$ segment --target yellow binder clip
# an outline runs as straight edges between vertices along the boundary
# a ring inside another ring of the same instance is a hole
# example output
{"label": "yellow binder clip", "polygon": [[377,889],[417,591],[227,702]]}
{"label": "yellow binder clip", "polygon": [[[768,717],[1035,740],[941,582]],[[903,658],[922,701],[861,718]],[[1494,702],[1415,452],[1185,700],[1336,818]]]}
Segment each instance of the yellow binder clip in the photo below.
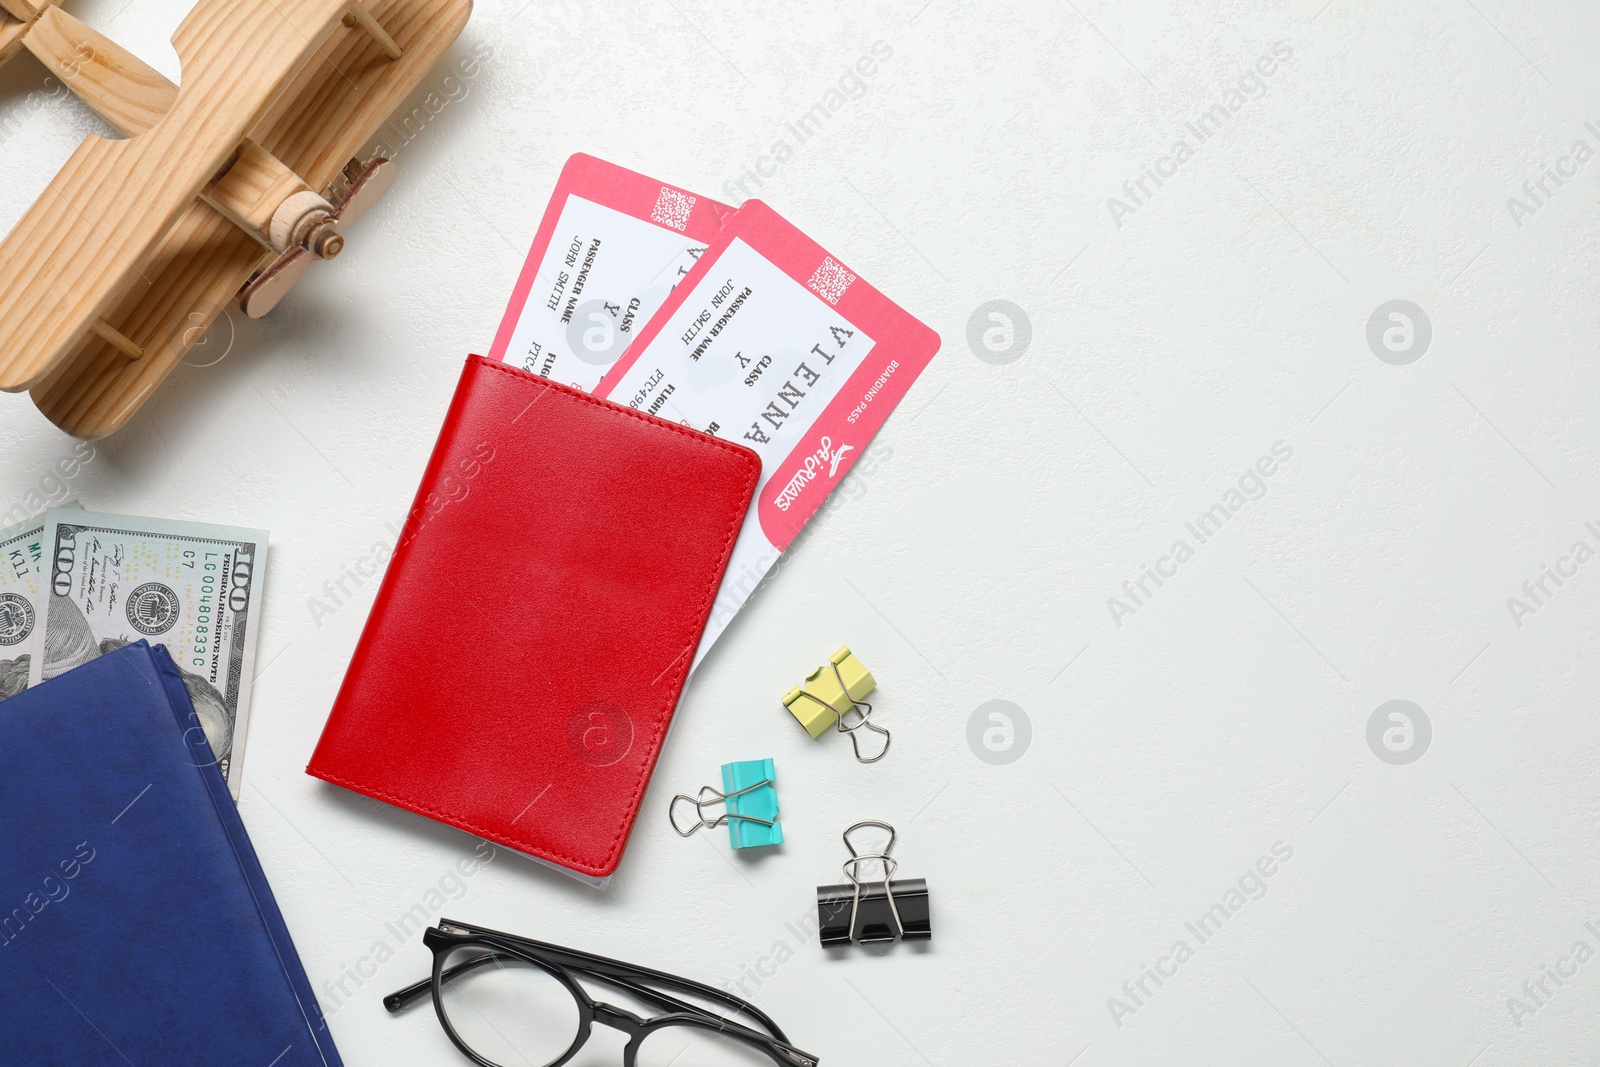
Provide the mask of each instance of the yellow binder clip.
{"label": "yellow binder clip", "polygon": [[[876,684],[871,674],[846,646],[841,646],[828,661],[809,674],[802,685],[794,687],[783,698],[784,705],[814,740],[832,727],[850,735],[858,762],[875,763],[887,753],[892,738],[889,731],[870,722],[872,707],[862,699],[874,690]],[[881,751],[869,757],[863,755],[858,732],[863,728],[884,736]]]}

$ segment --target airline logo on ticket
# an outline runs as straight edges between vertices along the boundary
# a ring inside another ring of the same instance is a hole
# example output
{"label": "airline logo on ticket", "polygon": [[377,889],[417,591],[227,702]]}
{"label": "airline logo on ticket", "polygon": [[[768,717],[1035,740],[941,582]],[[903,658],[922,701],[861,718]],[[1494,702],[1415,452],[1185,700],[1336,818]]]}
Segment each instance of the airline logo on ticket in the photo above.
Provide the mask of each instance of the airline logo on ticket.
{"label": "airline logo on ticket", "polygon": [[681,280],[688,275],[733,208],[581,153],[569,158],[544,215],[488,357],[585,390],[592,390]]}
{"label": "airline logo on ticket", "polygon": [[754,506],[742,529],[695,662],[703,656],[772,565],[843,477],[938,350],[938,336],[760,201],[745,203],[595,391],[597,395],[751,447],[764,464]]}

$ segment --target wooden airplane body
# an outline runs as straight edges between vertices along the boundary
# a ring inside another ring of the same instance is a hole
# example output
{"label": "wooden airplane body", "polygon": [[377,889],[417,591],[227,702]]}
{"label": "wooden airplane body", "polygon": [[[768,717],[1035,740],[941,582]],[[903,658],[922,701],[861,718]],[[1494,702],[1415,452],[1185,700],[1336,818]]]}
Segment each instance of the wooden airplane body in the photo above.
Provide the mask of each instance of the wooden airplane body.
{"label": "wooden airplane body", "polygon": [[[343,245],[343,226],[386,187],[393,168],[351,160],[459,35],[471,11],[469,0],[200,0],[172,38],[184,72],[178,87],[92,29],[42,0],[0,0],[0,63],[23,47],[33,52],[127,139],[87,138],[0,247],[0,390],[29,390],[44,415],[76,437],[99,438],[120,429],[242,290],[248,314],[265,313],[314,257],[332,258]],[[350,193],[334,196],[341,174]]]}

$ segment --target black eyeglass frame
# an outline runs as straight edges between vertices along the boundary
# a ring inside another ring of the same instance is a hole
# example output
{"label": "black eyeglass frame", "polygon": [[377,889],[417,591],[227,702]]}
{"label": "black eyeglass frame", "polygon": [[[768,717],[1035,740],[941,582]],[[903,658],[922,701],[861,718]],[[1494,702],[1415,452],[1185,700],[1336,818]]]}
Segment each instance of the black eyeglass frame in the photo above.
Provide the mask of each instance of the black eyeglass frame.
{"label": "black eyeglass frame", "polygon": [[[432,976],[382,998],[385,1009],[392,1014],[403,1011],[430,993],[440,1024],[457,1049],[481,1067],[503,1067],[477,1053],[454,1029],[443,1005],[443,980],[475,967],[511,958],[543,969],[567,987],[580,1011],[574,1043],[562,1055],[543,1067],[562,1067],[586,1045],[596,1021],[630,1036],[623,1054],[623,1067],[636,1067],[639,1048],[651,1033],[671,1026],[689,1026],[721,1033],[764,1053],[782,1067],[817,1067],[817,1058],[792,1046],[778,1024],[754,1005],[720,989],[667,973],[552,944],[441,918],[438,926],[426,929],[422,941],[433,953]],[[624,1009],[595,999],[579,984],[578,975],[610,985],[642,1001],[662,1008],[668,1013],[648,1020]],[[714,1000],[759,1022],[770,1033],[765,1033],[643,984],[653,983]],[[445,970],[444,963],[451,953],[461,948],[483,948],[486,954]]]}

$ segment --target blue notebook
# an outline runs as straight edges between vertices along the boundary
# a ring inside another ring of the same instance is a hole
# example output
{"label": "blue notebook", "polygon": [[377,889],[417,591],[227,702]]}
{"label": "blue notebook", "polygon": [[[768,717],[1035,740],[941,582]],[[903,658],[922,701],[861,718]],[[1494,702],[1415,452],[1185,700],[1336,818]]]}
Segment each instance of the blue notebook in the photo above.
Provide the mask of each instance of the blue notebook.
{"label": "blue notebook", "polygon": [[140,641],[0,703],[0,1060],[9,1065],[137,1067],[226,1062],[277,1067],[342,1067],[326,1024],[177,670],[165,650]]}

